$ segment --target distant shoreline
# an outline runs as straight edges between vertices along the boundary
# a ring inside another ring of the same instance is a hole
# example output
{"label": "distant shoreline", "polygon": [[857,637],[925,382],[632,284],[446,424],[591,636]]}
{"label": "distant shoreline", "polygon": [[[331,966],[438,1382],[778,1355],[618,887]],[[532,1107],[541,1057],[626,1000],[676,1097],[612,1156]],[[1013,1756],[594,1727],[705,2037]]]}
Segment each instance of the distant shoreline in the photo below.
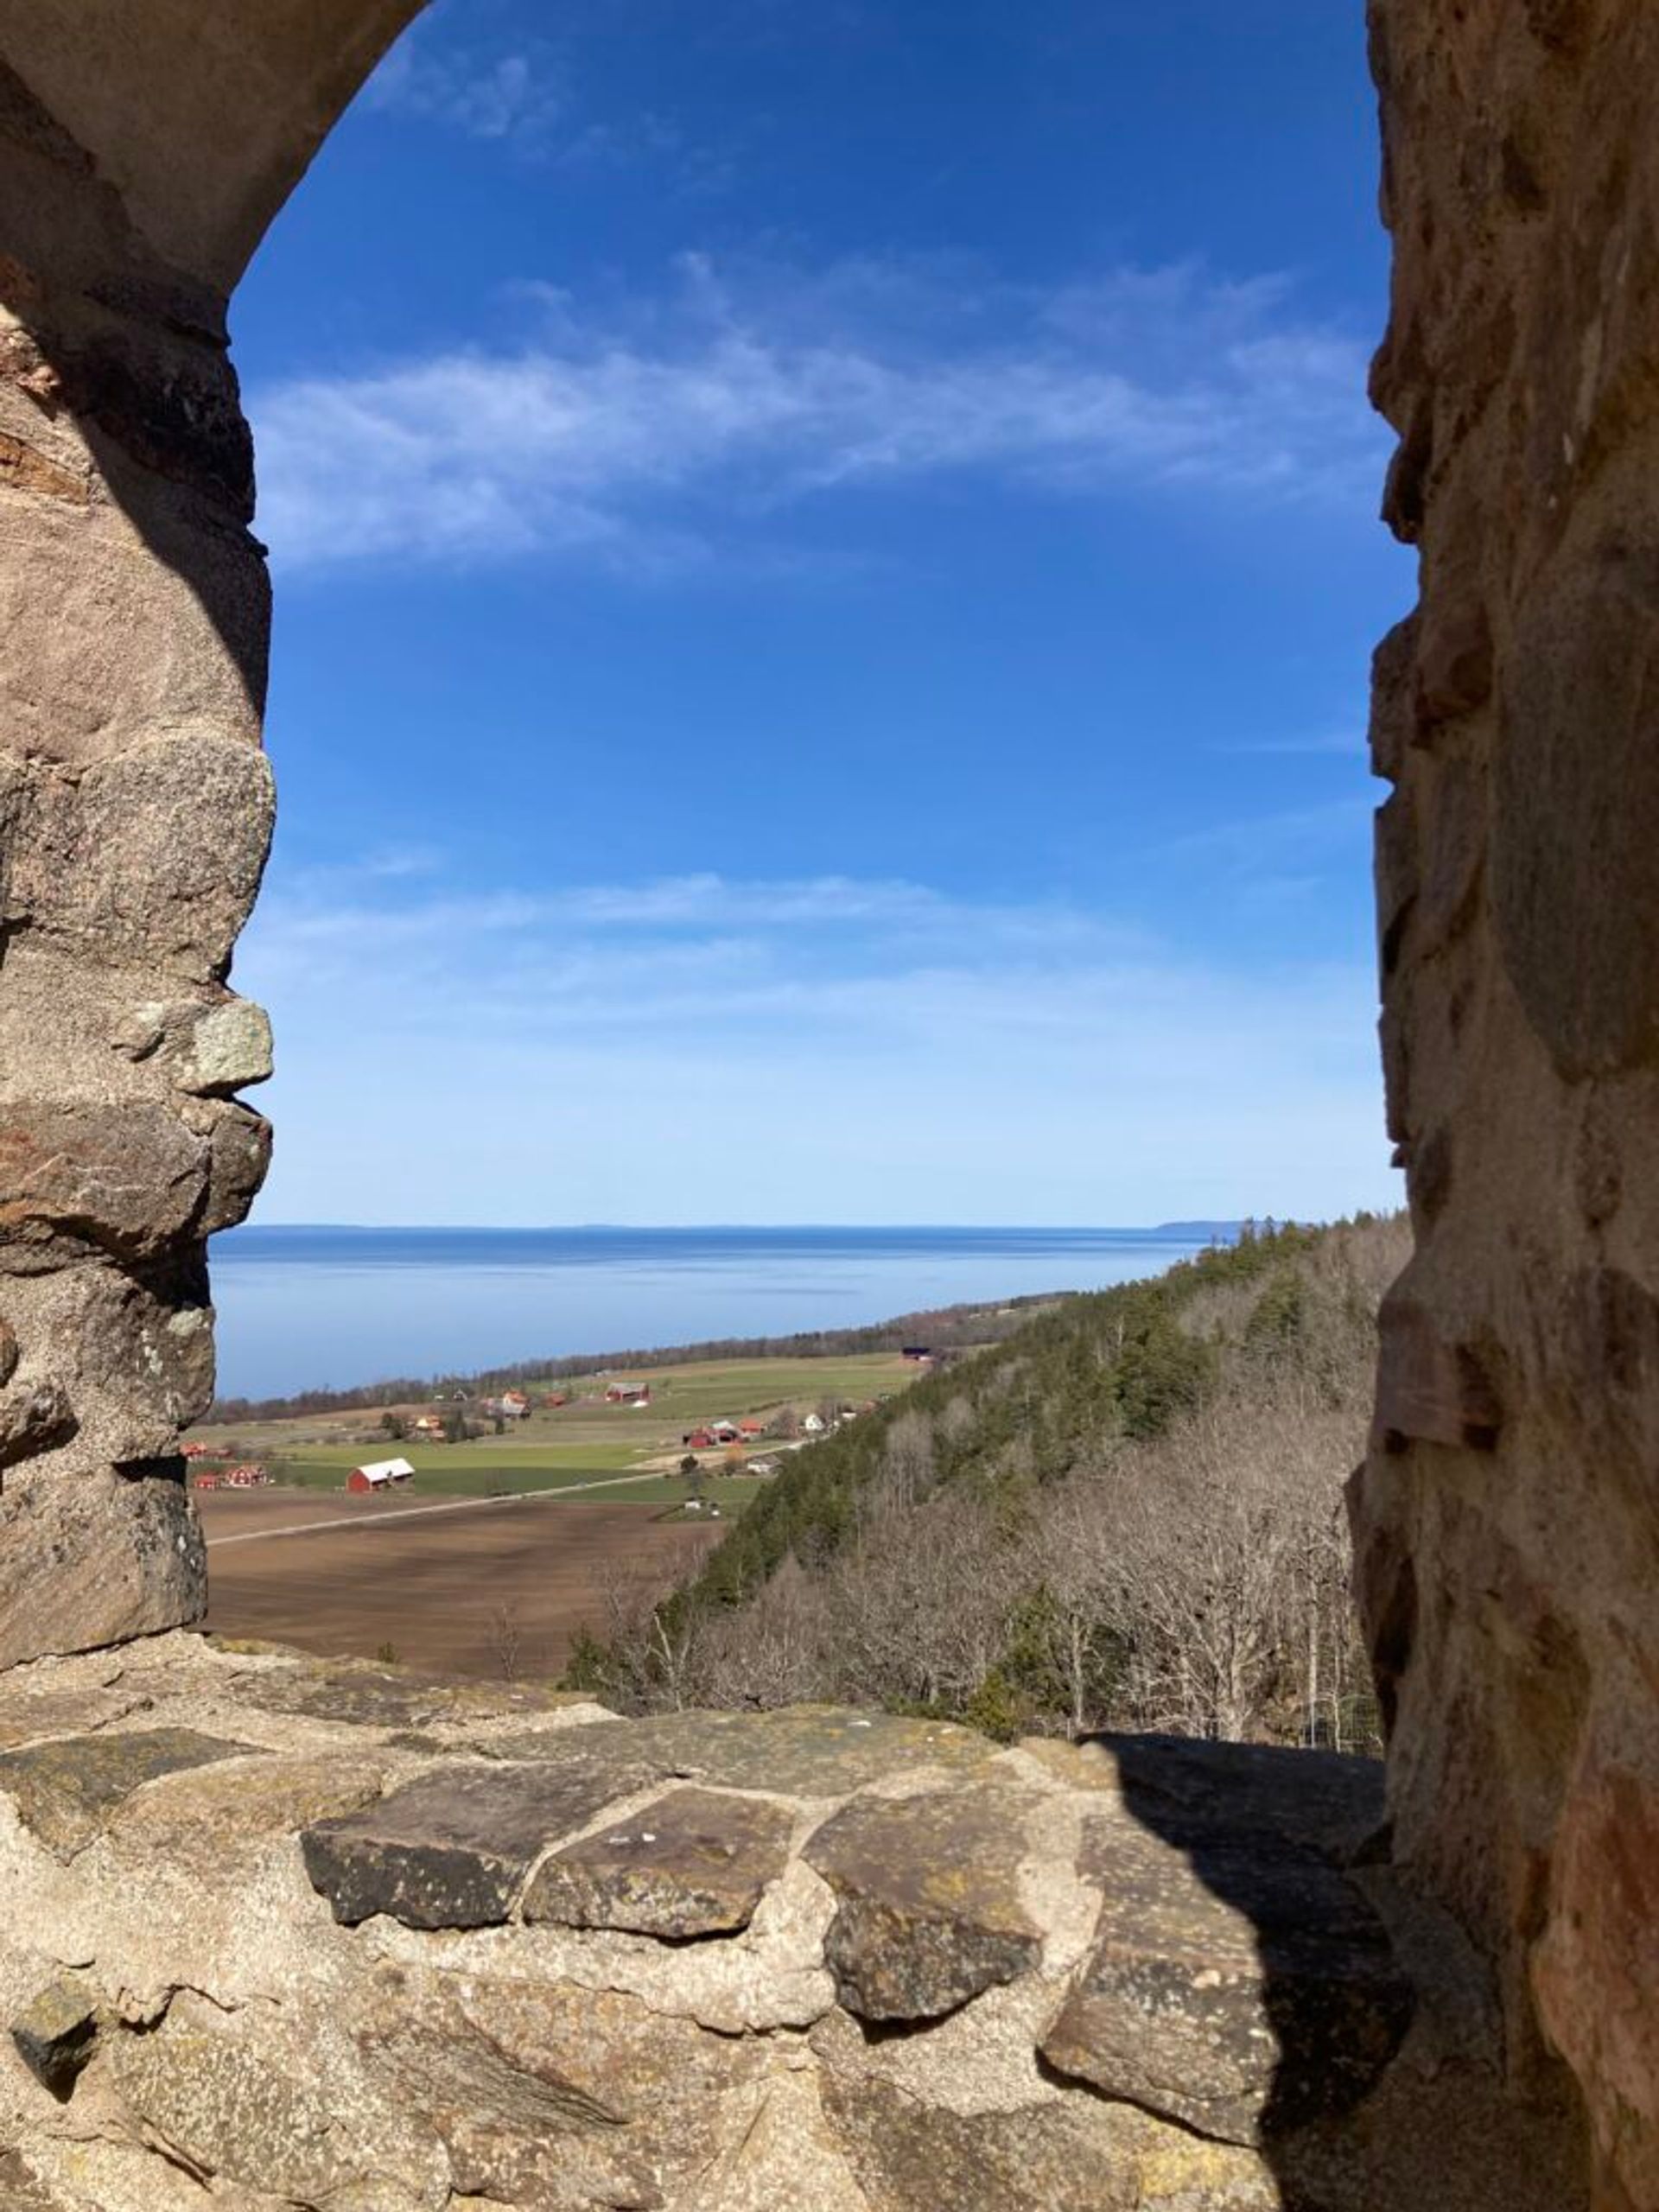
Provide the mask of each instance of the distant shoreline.
{"label": "distant shoreline", "polygon": [[1020,1316],[1062,1295],[1154,1272],[1208,1243],[1233,1241],[1239,1224],[1202,1220],[1139,1230],[912,1228],[467,1229],[289,1224],[246,1226],[214,1239],[213,1258],[226,1375],[214,1413],[237,1420],[387,1407],[459,1388],[479,1392],[646,1362],[889,1350],[937,1337],[942,1347],[993,1339]]}
{"label": "distant shoreline", "polygon": [[298,1236],[370,1237],[477,1236],[481,1237],[782,1237],[796,1236],[863,1239],[916,1236],[929,1238],[1075,1236],[1145,1239],[1235,1236],[1247,1217],[1166,1221],[1149,1225],[1050,1224],[810,1223],[708,1223],[676,1224],[609,1223],[521,1224],[308,1222],[245,1223],[215,1234],[211,1247],[221,1257],[261,1237]]}

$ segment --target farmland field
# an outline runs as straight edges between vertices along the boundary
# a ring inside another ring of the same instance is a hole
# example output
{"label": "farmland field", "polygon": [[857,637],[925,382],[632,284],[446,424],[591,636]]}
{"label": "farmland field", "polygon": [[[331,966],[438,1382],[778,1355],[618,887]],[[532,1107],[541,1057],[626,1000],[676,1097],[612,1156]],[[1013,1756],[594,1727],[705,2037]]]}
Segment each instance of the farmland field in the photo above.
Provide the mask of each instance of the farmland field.
{"label": "farmland field", "polygon": [[[610,1373],[560,1382],[573,1402],[555,1410],[540,1408],[503,1435],[488,1434],[454,1445],[397,1439],[383,1431],[377,1410],[196,1428],[192,1438],[247,1459],[276,1463],[284,1484],[339,1490],[350,1469],[365,1459],[398,1453],[410,1459],[424,1495],[483,1495],[639,1468],[643,1473],[664,1474],[679,1462],[684,1433],[710,1419],[767,1418],[785,1406],[805,1415],[827,1399],[863,1403],[905,1389],[918,1371],[893,1353],[848,1357],[710,1362]],[[602,1391],[610,1384],[650,1384],[653,1401],[643,1409],[605,1404]],[[720,1467],[721,1454],[702,1455],[711,1471]],[[423,1408],[397,1408],[405,1418]]]}
{"label": "farmland field", "polygon": [[[804,1415],[827,1400],[861,1404],[902,1389],[918,1371],[891,1353],[845,1358],[705,1363],[575,1379],[569,1405],[537,1410],[508,1431],[453,1444],[406,1441],[385,1432],[378,1409],[194,1430],[193,1440],[275,1471],[276,1487],[197,1495],[209,1548],[210,1626],[222,1633],[269,1637],[323,1653],[373,1656],[388,1646],[405,1664],[477,1675],[501,1672],[505,1611],[519,1638],[515,1664],[525,1674],[557,1674],[581,1626],[604,1631],[604,1586],[620,1573],[685,1575],[761,1487],[757,1478],[728,1476],[722,1451],[701,1452],[705,1519],[687,1516],[683,1434],[709,1420],[768,1417],[785,1406]],[[410,1460],[416,1477],[391,1496],[353,1497],[343,1486],[353,1466],[397,1454]],[[607,1383],[650,1382],[653,1402],[639,1411],[602,1402]]]}
{"label": "farmland field", "polygon": [[504,1636],[510,1628],[518,1639],[512,1662],[520,1674],[546,1678],[562,1671],[575,1633],[585,1624],[603,1630],[605,1579],[620,1568],[678,1576],[690,1572],[718,1536],[721,1524],[660,1519],[643,1504],[581,1500],[532,1501],[389,1517],[379,1498],[321,1497],[272,1491],[202,1497],[202,1517],[210,1548],[210,1629],[226,1635],[271,1638],[325,1655],[388,1656],[421,1669],[477,1676],[502,1675]]}

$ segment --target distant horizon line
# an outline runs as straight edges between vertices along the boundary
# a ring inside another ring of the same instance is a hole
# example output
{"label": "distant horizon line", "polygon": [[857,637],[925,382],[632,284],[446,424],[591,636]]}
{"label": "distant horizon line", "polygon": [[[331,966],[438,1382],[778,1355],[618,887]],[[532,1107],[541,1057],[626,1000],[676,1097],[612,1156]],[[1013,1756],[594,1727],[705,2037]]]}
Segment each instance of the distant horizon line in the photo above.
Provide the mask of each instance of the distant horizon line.
{"label": "distant horizon line", "polygon": [[308,1220],[245,1222],[215,1233],[215,1239],[248,1230],[293,1230],[382,1233],[462,1233],[520,1234],[620,1232],[632,1233],[692,1234],[714,1231],[770,1232],[791,1230],[911,1231],[1063,1230],[1076,1233],[1150,1234],[1177,1229],[1242,1227],[1248,1220],[1287,1223],[1296,1217],[1261,1214],[1178,1217],[1151,1224],[1067,1222],[785,1221],[703,1221],[687,1223],[601,1221],[496,1224],[472,1222],[385,1223]]}

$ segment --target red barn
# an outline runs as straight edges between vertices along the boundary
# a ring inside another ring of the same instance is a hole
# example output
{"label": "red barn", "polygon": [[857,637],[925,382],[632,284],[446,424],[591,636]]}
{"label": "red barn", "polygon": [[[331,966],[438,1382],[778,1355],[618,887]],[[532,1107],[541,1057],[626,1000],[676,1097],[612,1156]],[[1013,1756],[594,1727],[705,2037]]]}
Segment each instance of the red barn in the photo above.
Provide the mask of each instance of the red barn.
{"label": "red barn", "polygon": [[357,1494],[382,1494],[396,1484],[409,1481],[416,1471],[407,1459],[400,1457],[354,1468],[348,1476],[346,1486],[348,1491]]}

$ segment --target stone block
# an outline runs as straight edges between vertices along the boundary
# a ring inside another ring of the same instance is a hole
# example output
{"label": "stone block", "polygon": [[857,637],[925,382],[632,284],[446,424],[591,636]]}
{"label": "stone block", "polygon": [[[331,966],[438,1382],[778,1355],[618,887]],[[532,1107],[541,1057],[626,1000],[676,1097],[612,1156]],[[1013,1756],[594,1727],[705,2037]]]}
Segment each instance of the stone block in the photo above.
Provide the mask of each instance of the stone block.
{"label": "stone block", "polygon": [[160,974],[217,982],[227,969],[232,948],[257,895],[275,815],[270,763],[251,742],[202,732],[134,745],[91,766],[78,779],[37,774],[27,836],[21,840],[12,880],[12,911],[36,928],[97,944],[99,957],[154,964]]}
{"label": "stone block", "polygon": [[[691,1711],[659,1715],[612,1727],[611,1739],[658,1762],[665,1773],[721,1787],[803,1797],[836,1798],[879,1781],[906,1775],[969,1775],[988,1771],[996,1754],[995,1745],[969,1729],[948,1723],[918,1720],[833,1707],[807,1706],[764,1712]],[[518,1755],[510,1742],[498,1747],[505,1755]]]}
{"label": "stone block", "polygon": [[1045,2060],[1061,2073],[1224,2142],[1253,2145],[1359,2103],[1395,2052],[1412,2017],[1414,1998],[1376,1914],[1352,1885],[1315,1850],[1284,1837],[1244,1833],[1178,1811],[1166,1834],[1142,1821],[1161,1817],[1146,1801],[1139,1815],[1108,1811],[1087,1818],[1078,1871],[1101,1887],[1103,1904],[1096,1943],[1040,2046]]}
{"label": "stone block", "polygon": [[359,2093],[345,2111],[335,2102],[311,2052],[293,2050],[277,2032],[200,2026],[170,2012],[157,2031],[119,2036],[111,2045],[110,2070],[114,2087],[146,2132],[192,2171],[227,2183],[261,2193],[255,2202],[334,2206],[349,2202],[354,2189],[358,2205],[436,2206],[443,2202],[442,2161],[435,2145],[413,2144],[389,2111],[378,2111]]}
{"label": "stone block", "polygon": [[28,1461],[7,1475],[0,1529],[0,1668],[53,1652],[86,1649],[188,1624],[200,1618],[206,1605],[206,1561],[200,1529],[184,1484],[181,1459],[68,1470]]}
{"label": "stone block", "polygon": [[128,1261],[153,1257],[177,1245],[188,1233],[207,1195],[212,1163],[207,1146],[167,1109],[158,1105],[99,1106],[34,1099],[10,1100],[0,1110],[0,1263],[33,1265],[39,1252],[57,1249],[65,1257],[99,1249]]}
{"label": "stone block", "polygon": [[641,1758],[607,1758],[576,1752],[533,1764],[448,1765],[404,1786],[365,1811],[308,1827],[302,1839],[307,1871],[315,1887],[327,1898],[337,1921],[350,1925],[384,1913],[414,1929],[462,1929],[499,1924],[510,1917],[532,1866],[548,1847],[581,1828],[609,1805],[660,1777],[661,1768]]}
{"label": "stone block", "polygon": [[950,2012],[977,1994],[1031,1970],[1041,1961],[1042,1936],[1021,1897],[1018,1869],[1027,1847],[1024,1822],[1033,1801],[1022,1792],[988,1788],[930,1791],[899,1799],[856,1799],[813,1834],[803,1855],[836,1894],[838,1909],[825,1941],[825,1955],[843,2005],[861,2018],[880,2021],[929,2019]]}
{"label": "stone block", "polygon": [[256,1756],[255,1746],[211,1737],[188,1728],[170,1727],[117,1734],[73,1737],[0,1755],[0,1792],[10,1799],[23,1825],[59,1855],[72,1855],[94,1839],[136,1790],[162,1777],[224,1759]]}
{"label": "stone block", "polygon": [[14,2017],[9,2028],[14,2046],[35,2077],[60,2100],[67,2099],[81,2071],[91,2058],[98,2037],[99,2001],[97,1992],[77,1977],[67,1974],[42,1987]]}
{"label": "stone block", "polygon": [[788,1809],[758,1800],[687,1787],[658,1799],[620,1824],[564,1847],[542,1864],[525,1898],[524,1916],[575,1927],[623,1929],[673,1941],[736,1931],[747,1926],[766,1886],[783,1874],[793,1819]]}
{"label": "stone block", "polygon": [[271,1028],[266,1010],[248,1000],[232,999],[196,1012],[174,1076],[179,1088],[202,1095],[226,1096],[245,1086],[267,1081],[273,1071]]}
{"label": "stone block", "polygon": [[61,1384],[51,1380],[19,1387],[0,1397],[0,1471],[30,1455],[44,1452],[67,1440],[74,1433],[75,1419]]}

